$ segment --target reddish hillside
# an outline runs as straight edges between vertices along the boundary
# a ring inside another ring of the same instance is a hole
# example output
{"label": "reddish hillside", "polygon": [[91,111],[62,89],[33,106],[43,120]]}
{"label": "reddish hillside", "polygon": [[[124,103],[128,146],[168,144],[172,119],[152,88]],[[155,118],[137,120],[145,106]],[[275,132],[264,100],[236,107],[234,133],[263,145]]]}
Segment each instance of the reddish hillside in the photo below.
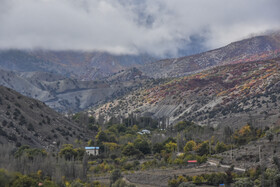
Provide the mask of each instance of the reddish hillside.
{"label": "reddish hillside", "polygon": [[231,64],[243,62],[272,59],[280,56],[280,32],[275,33],[263,36],[259,36],[236,42],[230,44],[224,47],[218,49],[195,55],[191,56],[173,59],[167,59],[152,63],[142,67],[141,70],[148,76],[157,78],[172,77],[176,77],[183,76],[203,70],[220,65]]}
{"label": "reddish hillside", "polygon": [[176,78],[168,82],[157,85],[148,89],[142,89],[124,98],[108,104],[94,111],[97,114],[104,114],[109,116],[122,114],[137,113],[137,115],[150,115],[157,118],[168,118],[171,123],[181,120],[192,120],[202,125],[210,124],[214,126],[224,124],[237,125],[241,125],[249,121],[253,118],[258,121],[259,124],[263,123],[271,126],[278,119],[280,100],[280,58],[277,59],[243,63],[221,66],[212,69],[188,76],[180,78]]}

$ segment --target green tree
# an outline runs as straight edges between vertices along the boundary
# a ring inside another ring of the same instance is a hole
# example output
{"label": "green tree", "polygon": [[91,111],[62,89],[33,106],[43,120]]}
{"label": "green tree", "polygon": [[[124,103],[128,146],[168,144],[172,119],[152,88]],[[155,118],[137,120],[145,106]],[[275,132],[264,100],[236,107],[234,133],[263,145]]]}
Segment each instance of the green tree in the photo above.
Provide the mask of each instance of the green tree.
{"label": "green tree", "polygon": [[234,183],[234,187],[253,187],[254,186],[254,182],[251,180],[247,178],[242,178],[244,179],[241,179],[237,181]]}
{"label": "green tree", "polygon": [[218,142],[215,147],[215,149],[216,153],[220,153],[226,151],[227,150],[227,146],[222,142]]}
{"label": "green tree", "polygon": [[182,183],[177,187],[196,187],[196,185],[188,182],[184,182]]}
{"label": "green tree", "polygon": [[184,148],[184,152],[187,153],[194,150],[196,146],[196,142],[192,140],[191,140],[187,142]]}
{"label": "green tree", "polygon": [[16,180],[15,179],[12,185],[14,187],[36,187],[37,185],[37,181],[33,179],[32,178],[25,175],[19,175]]}
{"label": "green tree", "polygon": [[149,144],[146,140],[140,139],[136,139],[134,143],[135,148],[142,152],[144,154],[149,154],[151,153],[151,149]]}
{"label": "green tree", "polygon": [[11,179],[12,181],[11,176],[7,173],[8,172],[3,169],[0,169],[0,186],[7,187],[5,186],[9,186],[9,184],[11,181]]}
{"label": "green tree", "polygon": [[174,129],[178,132],[179,132],[185,129],[187,125],[188,124],[184,121],[181,121],[177,123],[174,127]]}
{"label": "green tree", "polygon": [[80,180],[76,180],[71,183],[71,187],[84,187],[85,186]]}
{"label": "green tree", "polygon": [[87,146],[94,146],[94,141],[93,140],[89,140],[87,144],[89,145]]}
{"label": "green tree", "polygon": [[170,142],[165,145],[165,149],[169,152],[175,152],[177,147],[177,143]]}
{"label": "green tree", "polygon": [[100,144],[103,142],[108,142],[109,141],[108,138],[107,134],[103,131],[100,131],[96,136],[97,143]]}
{"label": "green tree", "polygon": [[205,179],[201,176],[194,176],[193,178],[193,182],[196,184],[201,184],[204,180]]}
{"label": "green tree", "polygon": [[69,160],[73,158],[75,158],[79,155],[78,154],[77,150],[74,149],[72,144],[64,144],[62,147],[62,148],[59,153],[59,156],[63,157],[67,160]]}
{"label": "green tree", "polygon": [[112,172],[112,173],[110,177],[110,183],[112,184],[116,182],[116,181],[122,177],[121,172],[120,170],[116,169]]}
{"label": "green tree", "polygon": [[136,149],[134,145],[131,143],[129,143],[125,146],[124,147],[122,151],[122,154],[126,156],[131,156],[135,155],[140,154],[140,151]]}
{"label": "green tree", "polygon": [[201,143],[196,147],[196,151],[200,156],[207,155],[209,152],[209,141],[205,141]]}
{"label": "green tree", "polygon": [[270,142],[273,140],[274,136],[272,132],[271,131],[267,131],[266,133],[266,137],[269,141]]}
{"label": "green tree", "polygon": [[164,145],[161,143],[155,143],[153,146],[153,150],[152,148],[153,152],[154,153],[160,153],[163,149],[164,151]]}

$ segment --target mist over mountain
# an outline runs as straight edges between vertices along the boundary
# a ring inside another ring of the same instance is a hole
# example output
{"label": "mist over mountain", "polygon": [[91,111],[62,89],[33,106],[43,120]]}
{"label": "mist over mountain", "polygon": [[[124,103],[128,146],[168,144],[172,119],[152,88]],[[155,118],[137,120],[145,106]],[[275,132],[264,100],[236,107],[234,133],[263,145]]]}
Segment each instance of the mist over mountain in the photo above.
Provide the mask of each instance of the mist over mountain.
{"label": "mist over mountain", "polygon": [[156,78],[162,78],[183,76],[189,74],[209,68],[216,66],[227,64],[237,63],[257,60],[264,59],[268,59],[273,58],[279,56],[280,42],[280,32],[278,31],[269,34],[258,36],[253,37],[239,41],[234,42],[224,47],[198,54],[185,57],[161,60],[141,67],[140,69],[148,76]]}
{"label": "mist over mountain", "polygon": [[22,72],[46,72],[58,74],[71,78],[75,78],[81,80],[92,80],[101,79],[125,69],[136,66],[140,66],[158,60],[152,56],[146,55],[114,55],[104,52],[94,52],[72,51],[59,51],[37,50],[14,50],[0,50],[0,68],[6,70]]}
{"label": "mist over mountain", "polygon": [[37,51],[15,50],[4,50],[0,51],[1,84],[17,91],[27,96],[41,100],[54,109],[61,112],[77,112],[123,96],[137,89],[146,84],[150,86],[150,83],[155,82],[154,78],[161,78],[180,77],[217,66],[228,64],[275,58],[279,56],[280,42],[280,36],[278,31],[271,34],[254,37],[236,42],[228,45],[222,48],[190,56],[173,59],[158,60],[148,55],[113,55],[103,52],[52,51],[36,50]]}
{"label": "mist over mountain", "polygon": [[[253,34],[259,34],[271,30],[280,29],[279,19],[280,15],[279,10],[279,1],[275,0],[269,0],[265,1],[261,0],[249,1],[237,0],[229,2],[225,5],[223,0],[206,1],[202,0],[191,1],[189,0],[176,0],[171,2],[168,0],[143,0],[139,1],[131,0],[98,0],[94,1],[88,0],[79,1],[69,0],[61,0],[57,1],[51,0],[15,0],[11,1],[7,0],[2,0],[0,8],[0,49],[34,49],[38,48],[46,50],[74,50],[97,51],[105,51],[114,54],[147,54],[162,58],[182,56],[217,48],[232,42],[246,38]],[[198,44],[199,48],[192,48],[194,43]],[[202,39],[196,40],[197,37]]]}

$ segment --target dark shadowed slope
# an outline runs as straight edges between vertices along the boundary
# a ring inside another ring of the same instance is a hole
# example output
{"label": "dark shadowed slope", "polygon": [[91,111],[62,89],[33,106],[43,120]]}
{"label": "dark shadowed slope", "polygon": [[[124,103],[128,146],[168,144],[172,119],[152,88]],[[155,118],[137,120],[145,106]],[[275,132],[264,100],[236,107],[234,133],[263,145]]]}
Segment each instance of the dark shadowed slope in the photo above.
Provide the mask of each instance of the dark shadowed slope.
{"label": "dark shadowed slope", "polygon": [[43,103],[39,101],[26,97],[6,87],[0,86],[0,143],[4,143],[11,142],[18,144],[27,144],[35,147],[54,148],[62,144],[69,143],[73,143],[75,139],[81,139],[85,141],[89,138],[90,132],[86,131],[81,127],[66,118],[60,114],[54,111],[47,106]]}

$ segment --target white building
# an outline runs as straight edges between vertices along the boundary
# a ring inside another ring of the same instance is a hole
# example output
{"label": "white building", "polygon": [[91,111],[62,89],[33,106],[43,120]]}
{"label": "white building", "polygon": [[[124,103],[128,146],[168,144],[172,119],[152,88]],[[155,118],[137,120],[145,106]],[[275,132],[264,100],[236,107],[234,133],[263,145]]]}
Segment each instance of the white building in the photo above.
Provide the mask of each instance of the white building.
{"label": "white building", "polygon": [[99,147],[85,147],[86,153],[89,155],[95,155],[93,156],[98,155],[99,155]]}
{"label": "white building", "polygon": [[144,134],[148,134],[152,133],[148,130],[145,129],[137,133],[143,135]]}

